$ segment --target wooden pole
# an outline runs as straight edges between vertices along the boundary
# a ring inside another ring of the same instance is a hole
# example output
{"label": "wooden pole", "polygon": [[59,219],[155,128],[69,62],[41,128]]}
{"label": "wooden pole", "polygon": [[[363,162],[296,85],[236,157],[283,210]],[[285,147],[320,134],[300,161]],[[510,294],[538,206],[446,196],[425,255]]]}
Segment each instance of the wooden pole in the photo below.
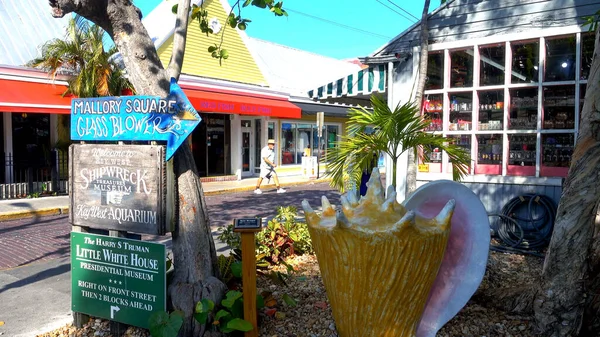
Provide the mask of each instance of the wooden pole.
{"label": "wooden pole", "polygon": [[255,232],[241,232],[242,263],[243,300],[244,306],[244,319],[252,324],[253,330],[245,332],[245,337],[258,337],[256,302],[256,268],[255,245]]}

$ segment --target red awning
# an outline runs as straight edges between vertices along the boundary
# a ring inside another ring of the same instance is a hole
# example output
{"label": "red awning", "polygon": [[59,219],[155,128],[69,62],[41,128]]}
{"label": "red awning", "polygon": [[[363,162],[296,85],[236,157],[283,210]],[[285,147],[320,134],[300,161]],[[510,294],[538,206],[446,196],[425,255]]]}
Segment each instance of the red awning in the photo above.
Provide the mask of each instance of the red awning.
{"label": "red awning", "polygon": [[23,81],[18,80],[0,79],[0,111],[5,112],[47,113],[70,114],[71,106],[71,97],[62,97],[62,93],[68,88],[63,85]]}
{"label": "red awning", "polygon": [[[243,92],[228,91],[209,88],[197,88],[189,86],[183,86],[184,91],[196,110],[204,112],[226,113],[259,116],[268,116],[284,118],[301,118],[301,108],[291,103],[283,96],[254,95]],[[71,104],[71,97],[62,97],[62,93],[66,90],[66,86],[54,84],[23,81],[18,80],[0,79],[0,111],[5,112],[48,113],[70,114]]]}
{"label": "red awning", "polygon": [[226,113],[247,115],[266,116],[285,118],[301,118],[301,109],[288,101],[286,97],[272,97],[263,95],[259,95],[254,96],[243,93],[221,91],[217,89],[202,89],[192,88],[188,86],[182,86],[186,95],[196,110],[204,112]]}

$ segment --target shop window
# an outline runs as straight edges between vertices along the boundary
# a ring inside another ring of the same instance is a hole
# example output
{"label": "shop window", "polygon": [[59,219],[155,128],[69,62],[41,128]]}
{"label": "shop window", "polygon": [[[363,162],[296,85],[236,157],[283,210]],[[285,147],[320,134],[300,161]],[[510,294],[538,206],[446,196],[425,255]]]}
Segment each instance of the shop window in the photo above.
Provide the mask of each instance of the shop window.
{"label": "shop window", "polygon": [[501,134],[487,134],[485,135],[477,135],[477,162],[475,166],[475,174],[479,174],[502,175],[502,160],[503,138]]}
{"label": "shop window", "polygon": [[473,87],[473,64],[474,60],[473,55],[473,49],[472,49],[450,51],[451,66],[450,85],[451,88],[462,87]]}
{"label": "shop window", "polygon": [[542,176],[549,176],[564,177],[567,175],[574,148],[574,133],[565,133],[561,134],[542,134],[542,152],[540,174]]}
{"label": "shop window", "polygon": [[444,74],[444,55],[443,51],[438,51],[429,53],[428,60],[427,77],[426,79],[425,90],[441,89],[443,88]]}
{"label": "shop window", "polygon": [[595,33],[591,32],[587,33],[581,33],[581,71],[580,78],[583,80],[587,80],[589,75],[592,62],[595,44]]}
{"label": "shop window", "polygon": [[[449,135],[451,136],[447,136],[447,138],[453,140],[453,143],[458,146],[462,148],[470,155],[471,153],[471,135]],[[452,161],[450,160],[449,159],[449,164],[447,169],[448,173],[452,173],[452,164],[451,166]]]}
{"label": "shop window", "polygon": [[290,164],[296,164],[296,123],[282,123],[281,140],[281,165]]}
{"label": "shop window", "polygon": [[537,129],[538,99],[538,88],[519,88],[519,89],[510,89],[510,102],[509,125],[509,130],[533,130]]}
{"label": "shop window", "polygon": [[318,138],[318,134],[316,124],[310,123],[304,123],[300,124],[294,123],[282,123],[282,146],[281,153],[282,159],[281,164],[302,164],[302,156],[325,156],[328,148],[336,146],[337,137],[339,134],[339,126],[335,125],[324,125],[321,139]]}
{"label": "shop window", "polygon": [[575,81],[576,39],[575,35],[567,37],[550,39],[546,40],[545,80],[550,82],[559,81]]}
{"label": "shop window", "polygon": [[452,93],[450,101],[449,127],[449,131],[467,131],[472,130],[472,97],[472,93]]}
{"label": "shop window", "polygon": [[326,143],[326,149],[332,148],[336,146],[336,142],[338,141],[339,130],[339,126],[333,125],[327,125],[326,128],[326,139],[325,137]]}
{"label": "shop window", "polygon": [[419,172],[437,173],[441,173],[442,161],[442,151],[438,148],[429,146],[425,146],[420,149],[421,157],[419,161]]}
{"label": "shop window", "polygon": [[426,131],[442,131],[443,125],[443,97],[440,93],[435,95],[428,95],[423,104],[424,118],[430,122]]}
{"label": "shop window", "polygon": [[504,90],[495,90],[493,91],[479,91],[479,110],[478,131],[503,130],[504,108]]}
{"label": "shop window", "polygon": [[537,138],[536,134],[512,134],[508,136],[509,147],[509,151],[507,171],[507,175],[528,176],[535,176],[536,156],[536,148]]}
{"label": "shop window", "polygon": [[496,46],[492,46],[480,47],[480,86],[495,85],[504,85],[505,63],[505,44],[500,44]]}
{"label": "shop window", "polygon": [[571,85],[569,86],[554,86],[544,87],[544,109],[542,127],[544,129],[574,129],[575,113],[575,86]]}
{"label": "shop window", "polygon": [[12,113],[13,140],[13,169],[13,173],[17,180],[19,176],[24,176],[29,168],[39,172],[38,170],[42,170],[50,165],[51,144],[50,143],[50,123],[48,114],[38,114]]}
{"label": "shop window", "polygon": [[535,41],[531,42],[519,42],[511,43],[512,55],[512,70],[511,83],[537,83],[539,80],[538,74],[539,66],[539,41]]}

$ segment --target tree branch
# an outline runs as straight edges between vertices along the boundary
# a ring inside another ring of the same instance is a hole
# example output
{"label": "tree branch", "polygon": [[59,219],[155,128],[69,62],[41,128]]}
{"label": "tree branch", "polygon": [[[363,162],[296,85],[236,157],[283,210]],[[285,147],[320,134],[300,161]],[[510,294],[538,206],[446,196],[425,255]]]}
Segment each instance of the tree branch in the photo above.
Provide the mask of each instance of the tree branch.
{"label": "tree branch", "polygon": [[178,80],[182,70],[187,39],[187,31],[190,14],[190,4],[191,0],[179,0],[175,29],[174,33],[172,54],[167,71],[169,77],[172,77]]}

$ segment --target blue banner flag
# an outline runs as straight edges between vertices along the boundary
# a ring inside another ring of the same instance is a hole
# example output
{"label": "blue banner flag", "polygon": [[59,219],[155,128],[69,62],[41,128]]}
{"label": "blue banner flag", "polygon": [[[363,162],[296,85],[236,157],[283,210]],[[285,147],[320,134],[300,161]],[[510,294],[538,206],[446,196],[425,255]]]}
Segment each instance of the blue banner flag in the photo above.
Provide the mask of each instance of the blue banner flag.
{"label": "blue banner flag", "polygon": [[130,96],[72,99],[71,116],[71,139],[85,141],[167,141],[166,160],[170,159],[179,147],[201,121],[201,118],[173,77],[170,86],[170,95],[166,98],[155,96]]}

